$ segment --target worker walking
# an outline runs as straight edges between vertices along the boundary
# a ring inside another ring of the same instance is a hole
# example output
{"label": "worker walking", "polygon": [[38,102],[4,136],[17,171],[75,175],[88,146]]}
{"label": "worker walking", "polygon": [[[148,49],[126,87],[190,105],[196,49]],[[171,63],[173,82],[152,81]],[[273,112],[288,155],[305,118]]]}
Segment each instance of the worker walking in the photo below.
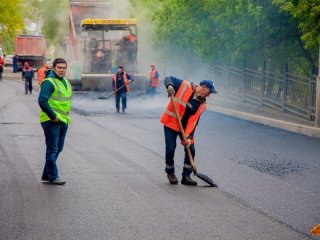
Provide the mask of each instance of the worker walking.
{"label": "worker walking", "polygon": [[[205,106],[206,98],[212,93],[217,93],[213,82],[209,80],[204,80],[200,82],[199,86],[191,84],[185,80],[181,80],[172,76],[164,78],[164,84],[167,89],[168,95],[169,97],[173,96],[174,102],[170,101],[165,112],[163,114],[160,120],[164,126],[165,144],[165,162],[166,164],[165,171],[170,184],[177,184],[178,180],[175,174],[174,157],[176,146],[176,141],[178,134],[185,148],[184,166],[183,168],[181,184],[188,185],[197,185],[197,182],[191,179],[190,175],[192,172],[192,167],[188,155],[186,147],[189,147],[193,157],[195,156],[194,135],[195,129],[201,115],[205,111],[206,105]],[[184,142],[180,130],[179,123],[174,110],[173,104],[177,105],[176,106],[188,141]]]}
{"label": "worker walking", "polygon": [[39,68],[37,72],[38,78],[38,84],[41,85],[42,81],[46,78],[47,72],[49,69],[49,68],[48,64],[44,64],[41,68]]}
{"label": "worker walking", "polygon": [[122,111],[124,114],[127,107],[127,92],[130,92],[129,84],[129,80],[131,80],[131,79],[130,75],[125,72],[122,66],[118,66],[118,70],[116,74],[113,74],[113,79],[112,86],[115,93],[115,98],[116,112],[119,113],[120,109],[120,100],[121,98],[122,107]]}
{"label": "worker walking", "polygon": [[43,181],[47,181],[53,184],[62,185],[66,183],[65,181],[60,178],[56,162],[60,153],[63,149],[65,137],[67,132],[70,121],[69,113],[71,109],[72,88],[69,82],[65,77],[67,66],[67,64],[65,60],[61,58],[56,58],[53,63],[53,70],[49,70],[48,75],[41,84],[40,94],[38,100],[41,109],[40,116],[40,121],[44,132],[46,144],[46,160],[43,172],[42,179]]}
{"label": "worker walking", "polygon": [[147,92],[147,94],[153,94],[151,95],[155,94],[156,90],[159,86],[159,74],[155,67],[155,64],[152,64],[150,65],[151,69],[149,76],[150,76],[150,80]]}
{"label": "worker walking", "polygon": [[32,93],[32,88],[33,90],[32,84],[32,80],[34,77],[34,73],[33,69],[29,64],[28,62],[25,62],[22,71],[22,78],[25,82],[25,94],[28,94],[28,91],[31,95]]}

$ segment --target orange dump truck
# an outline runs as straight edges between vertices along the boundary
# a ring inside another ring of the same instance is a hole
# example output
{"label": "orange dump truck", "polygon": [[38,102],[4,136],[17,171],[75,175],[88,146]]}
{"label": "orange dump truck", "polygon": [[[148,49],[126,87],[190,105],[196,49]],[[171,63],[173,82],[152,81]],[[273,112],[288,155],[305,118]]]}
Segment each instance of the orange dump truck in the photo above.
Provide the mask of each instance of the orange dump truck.
{"label": "orange dump truck", "polygon": [[24,64],[24,62],[28,62],[30,66],[34,68],[38,68],[42,66],[45,62],[45,56],[47,49],[47,44],[46,37],[42,35],[17,35],[15,39],[15,50],[18,60],[18,69],[21,70]]}

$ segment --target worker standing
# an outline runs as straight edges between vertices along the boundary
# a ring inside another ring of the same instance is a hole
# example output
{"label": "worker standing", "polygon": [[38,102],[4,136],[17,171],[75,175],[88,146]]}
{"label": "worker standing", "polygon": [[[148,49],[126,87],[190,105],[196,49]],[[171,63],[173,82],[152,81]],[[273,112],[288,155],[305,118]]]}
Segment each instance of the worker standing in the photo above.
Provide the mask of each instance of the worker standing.
{"label": "worker standing", "polygon": [[4,61],[2,57],[0,55],[0,80],[2,80],[3,69],[4,65]]}
{"label": "worker standing", "polygon": [[159,86],[159,74],[155,67],[155,64],[152,64],[150,65],[151,69],[149,76],[150,76],[150,80],[147,92],[147,94],[153,94],[151,95],[155,94],[156,90]]}
{"label": "worker standing", "polygon": [[18,58],[15,52],[14,55],[12,59],[13,73],[17,73],[18,71]]}
{"label": "worker standing", "polygon": [[40,86],[42,82],[46,77],[47,72],[49,68],[48,64],[44,64],[41,68],[39,68],[37,72],[38,78],[38,83]]}
{"label": "worker standing", "polygon": [[127,107],[127,92],[130,92],[129,84],[129,80],[131,80],[131,79],[130,75],[125,72],[123,66],[118,66],[118,70],[116,74],[113,74],[113,79],[112,86],[115,93],[115,98],[116,112],[119,113],[120,109],[120,100],[121,98],[122,107],[122,111],[124,114]]}
{"label": "worker standing", "polygon": [[181,119],[182,125],[186,134],[187,142],[184,142],[180,130],[179,123],[176,117],[172,101],[170,101],[165,112],[163,114],[160,120],[164,126],[165,142],[165,160],[166,164],[165,171],[170,184],[177,184],[178,180],[175,174],[174,157],[176,146],[176,141],[178,134],[182,142],[185,147],[184,167],[183,168],[181,184],[188,185],[197,185],[197,182],[191,179],[190,175],[192,172],[192,168],[186,147],[189,147],[193,157],[195,156],[194,133],[196,126],[202,113],[205,111],[206,105],[205,106],[206,98],[212,93],[217,93],[213,82],[209,80],[204,80],[200,82],[199,86],[194,85],[185,80],[181,80],[171,76],[164,79],[164,84],[167,89],[168,95],[169,97],[173,96],[174,101]]}
{"label": "worker standing", "polygon": [[49,70],[48,75],[41,84],[40,94],[38,100],[41,109],[40,116],[40,121],[44,132],[46,144],[46,160],[43,172],[42,179],[43,181],[47,181],[53,184],[60,185],[64,185],[66,182],[60,178],[56,162],[60,152],[62,151],[64,144],[65,137],[67,132],[70,121],[69,113],[71,109],[72,88],[69,82],[65,77],[67,68],[67,64],[65,60],[61,58],[56,58],[53,63],[53,70]]}
{"label": "worker standing", "polygon": [[31,95],[32,93],[32,88],[33,90],[32,84],[32,80],[34,77],[34,73],[33,69],[29,64],[28,62],[25,62],[22,71],[22,78],[25,82],[25,94],[28,94],[28,90]]}

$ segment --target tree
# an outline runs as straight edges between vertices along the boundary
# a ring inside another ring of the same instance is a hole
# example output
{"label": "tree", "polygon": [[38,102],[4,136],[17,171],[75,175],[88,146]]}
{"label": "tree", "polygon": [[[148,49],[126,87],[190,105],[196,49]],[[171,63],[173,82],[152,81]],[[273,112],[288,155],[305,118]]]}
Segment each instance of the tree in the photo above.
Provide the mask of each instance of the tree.
{"label": "tree", "polygon": [[0,9],[0,39],[4,44],[5,50],[10,51],[12,51],[13,47],[13,38],[16,33],[22,30],[24,25],[23,22],[23,17],[21,11],[20,11],[23,7],[23,6],[20,0],[1,0]]}
{"label": "tree", "polygon": [[233,0],[231,5],[229,0],[204,0],[200,1],[194,0],[187,1],[179,0],[164,0],[155,4],[148,0],[144,0],[139,4],[140,1],[135,0],[131,0],[135,7],[143,8],[142,12],[147,12],[150,17],[156,25],[156,31],[158,35],[156,39],[156,45],[164,47],[168,42],[175,45],[176,54],[183,54],[187,51],[192,53],[209,63],[217,63],[242,67],[243,60],[247,60],[247,66],[253,68],[260,68],[264,60],[272,71],[282,71],[285,64],[289,64],[289,68],[297,70],[296,73],[309,74],[311,68],[316,62],[316,56],[312,50],[305,48],[301,39],[302,35],[298,27],[299,21],[281,10],[278,5],[272,4],[272,1],[250,0],[252,1],[240,0]]}
{"label": "tree", "polygon": [[314,50],[318,48],[319,55],[318,64],[318,71],[316,95],[316,113],[315,126],[320,128],[320,1],[318,0],[274,0],[275,4],[279,5],[283,11],[287,12],[291,14],[293,18],[298,19],[299,23],[299,29],[301,30],[302,34],[301,38],[305,44],[306,48]]}
{"label": "tree", "polygon": [[68,20],[69,0],[58,0],[60,1],[52,0],[41,1],[38,8],[40,13],[42,24],[42,32],[47,38],[50,45],[55,47],[57,51],[64,51],[60,48],[64,43],[65,37],[68,32]]}

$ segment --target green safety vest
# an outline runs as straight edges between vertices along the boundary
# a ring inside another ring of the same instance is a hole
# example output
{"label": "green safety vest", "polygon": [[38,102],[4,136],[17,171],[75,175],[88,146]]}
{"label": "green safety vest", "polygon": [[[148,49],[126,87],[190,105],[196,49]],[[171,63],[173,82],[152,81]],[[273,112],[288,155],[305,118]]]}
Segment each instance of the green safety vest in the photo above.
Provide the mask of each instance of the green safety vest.
{"label": "green safety vest", "polygon": [[[53,85],[54,87],[54,91],[51,95],[48,101],[48,102],[50,106],[56,114],[59,121],[61,121],[67,124],[71,122],[69,115],[70,109],[71,111],[72,88],[68,80],[64,78],[65,81],[67,85],[67,89],[64,85],[61,80],[54,78],[49,78],[51,77],[47,78],[42,82],[46,81],[50,81]],[[40,122],[43,122],[51,120],[47,115],[48,114],[44,113],[41,109],[40,116]]]}

